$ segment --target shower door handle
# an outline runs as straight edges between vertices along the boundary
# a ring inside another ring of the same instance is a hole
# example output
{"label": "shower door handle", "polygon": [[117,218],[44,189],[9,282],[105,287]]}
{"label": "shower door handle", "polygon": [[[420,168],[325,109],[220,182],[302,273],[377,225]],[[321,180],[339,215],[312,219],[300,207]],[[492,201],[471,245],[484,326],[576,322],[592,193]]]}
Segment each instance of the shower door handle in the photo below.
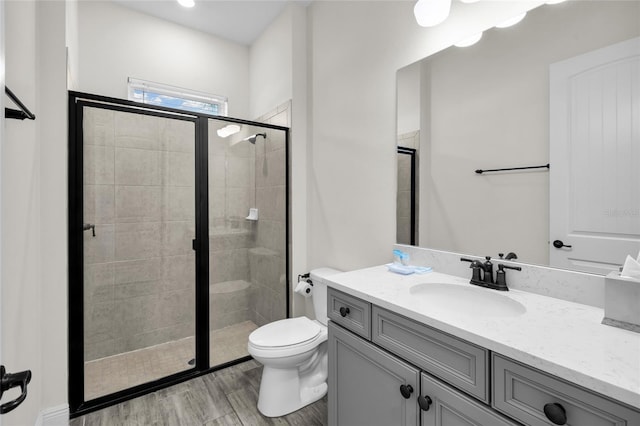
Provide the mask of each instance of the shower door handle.
{"label": "shower door handle", "polygon": [[96,236],[95,229],[95,224],[85,223],[83,225],[83,231],[91,230],[92,232],[92,236],[94,237]]}

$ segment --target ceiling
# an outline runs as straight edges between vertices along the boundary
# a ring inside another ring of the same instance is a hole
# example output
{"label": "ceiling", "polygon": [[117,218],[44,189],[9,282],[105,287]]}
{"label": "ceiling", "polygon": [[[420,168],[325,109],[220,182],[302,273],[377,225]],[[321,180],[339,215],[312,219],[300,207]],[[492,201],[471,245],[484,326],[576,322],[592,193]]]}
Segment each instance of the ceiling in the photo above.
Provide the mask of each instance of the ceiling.
{"label": "ceiling", "polygon": [[289,1],[296,1],[305,5],[309,4],[311,0],[195,0],[195,6],[191,8],[185,8],[179,5],[176,0],[111,0],[126,7],[188,27],[215,35],[228,40],[245,45],[251,45],[262,33],[281,13]]}

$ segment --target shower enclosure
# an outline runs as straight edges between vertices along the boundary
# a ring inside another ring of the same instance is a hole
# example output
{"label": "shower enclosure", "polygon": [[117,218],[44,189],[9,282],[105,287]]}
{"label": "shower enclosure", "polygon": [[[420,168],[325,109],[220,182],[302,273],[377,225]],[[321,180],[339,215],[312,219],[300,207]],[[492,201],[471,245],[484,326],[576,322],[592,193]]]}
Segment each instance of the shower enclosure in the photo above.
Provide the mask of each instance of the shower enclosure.
{"label": "shower enclosure", "polygon": [[248,358],[247,335],[260,325],[288,316],[288,129],[284,127],[199,114],[72,92],[70,96],[69,213],[70,282],[69,287],[69,328],[70,408],[76,416]]}

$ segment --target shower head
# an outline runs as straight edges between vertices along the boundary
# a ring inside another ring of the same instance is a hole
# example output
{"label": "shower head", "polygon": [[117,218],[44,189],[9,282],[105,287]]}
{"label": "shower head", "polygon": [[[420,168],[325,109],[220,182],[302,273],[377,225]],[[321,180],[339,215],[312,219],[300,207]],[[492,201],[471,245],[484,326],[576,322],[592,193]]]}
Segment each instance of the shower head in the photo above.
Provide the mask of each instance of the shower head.
{"label": "shower head", "polygon": [[243,141],[248,141],[252,144],[255,144],[258,136],[261,136],[266,139],[266,133],[256,133],[258,134],[254,134],[243,139]]}

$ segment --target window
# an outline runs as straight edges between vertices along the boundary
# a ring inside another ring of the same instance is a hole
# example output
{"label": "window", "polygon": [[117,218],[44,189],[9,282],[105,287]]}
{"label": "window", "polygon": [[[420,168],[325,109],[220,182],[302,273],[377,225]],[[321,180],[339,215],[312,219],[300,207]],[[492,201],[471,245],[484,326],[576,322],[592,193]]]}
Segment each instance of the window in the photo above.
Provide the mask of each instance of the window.
{"label": "window", "polygon": [[219,96],[152,82],[130,78],[128,78],[128,99],[132,101],[207,114],[212,115],[227,116],[227,98]]}

